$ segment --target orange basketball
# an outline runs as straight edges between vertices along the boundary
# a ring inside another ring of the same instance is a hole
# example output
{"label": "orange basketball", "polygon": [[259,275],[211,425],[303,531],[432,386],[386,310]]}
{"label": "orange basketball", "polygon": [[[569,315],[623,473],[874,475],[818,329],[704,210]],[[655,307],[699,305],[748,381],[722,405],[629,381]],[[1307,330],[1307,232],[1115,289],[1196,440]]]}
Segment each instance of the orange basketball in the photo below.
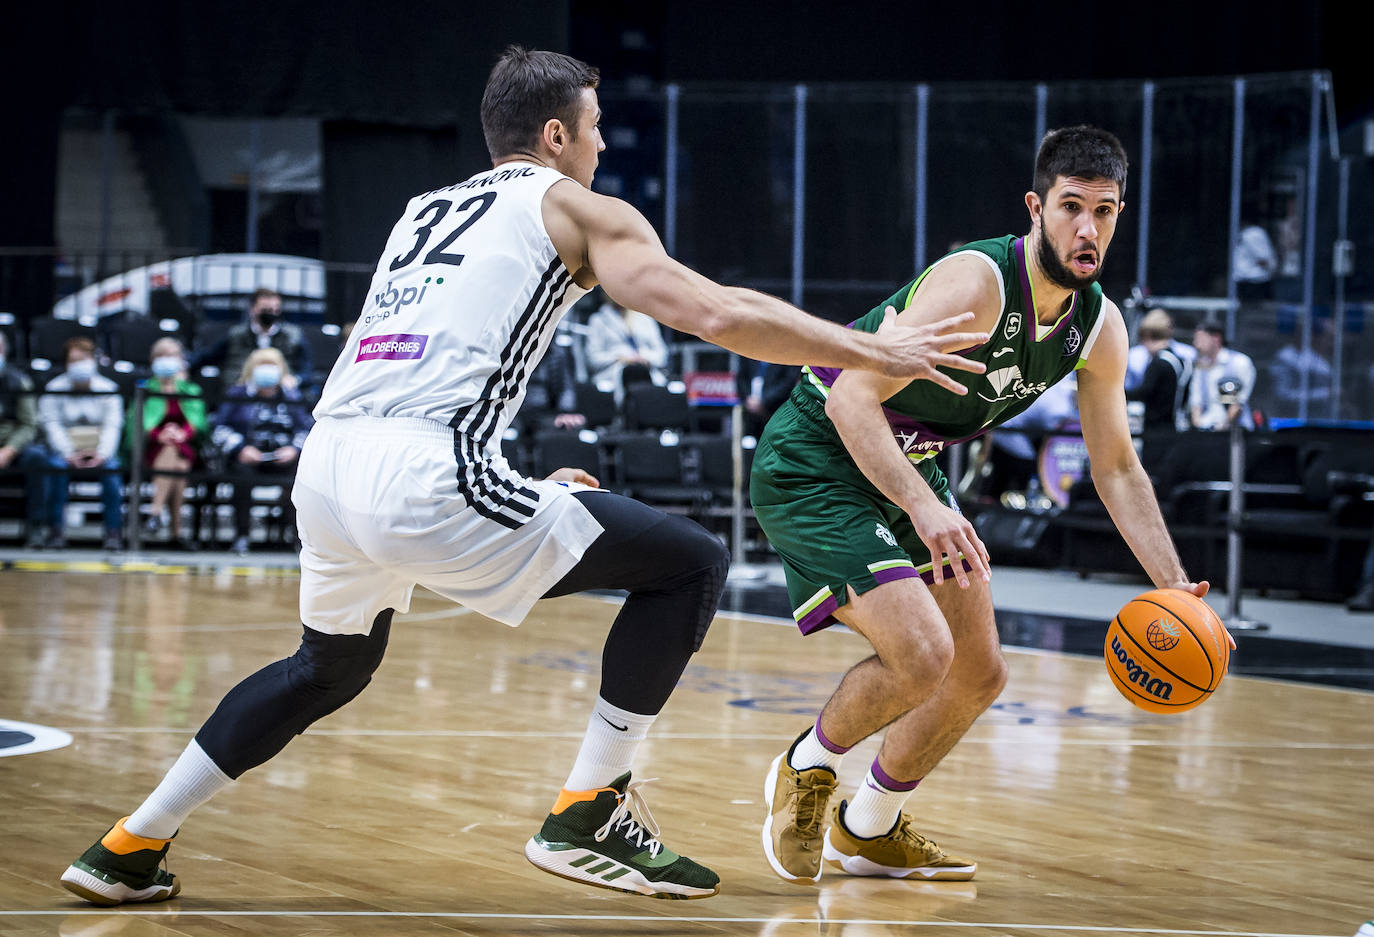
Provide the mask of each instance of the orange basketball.
{"label": "orange basketball", "polygon": [[1228,669],[1229,645],[1222,621],[1202,599],[1179,589],[1156,589],[1128,601],[1108,627],[1104,648],[1107,670],[1120,693],[1137,706],[1151,712],[1176,713],[1197,707],[1214,692]]}

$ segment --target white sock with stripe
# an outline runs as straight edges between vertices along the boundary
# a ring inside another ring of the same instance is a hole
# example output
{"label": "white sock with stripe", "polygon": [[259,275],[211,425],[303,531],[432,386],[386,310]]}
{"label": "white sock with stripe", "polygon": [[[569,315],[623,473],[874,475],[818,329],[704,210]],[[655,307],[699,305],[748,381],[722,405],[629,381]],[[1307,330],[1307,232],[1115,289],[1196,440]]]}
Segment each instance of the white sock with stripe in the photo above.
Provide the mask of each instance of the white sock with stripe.
{"label": "white sock with stripe", "polygon": [[855,795],[845,808],[843,825],[855,836],[866,838],[881,836],[889,832],[896,823],[903,807],[920,781],[898,781],[890,777],[880,766],[876,757],[870,770]]}
{"label": "white sock with stripe", "polygon": [[614,706],[598,696],[579,753],[563,789],[571,791],[585,791],[608,787],[610,783],[630,769],[637,748],[646,736],[656,716],[633,713]]}
{"label": "white sock with stripe", "polygon": [[124,827],[129,833],[151,839],[170,839],[193,811],[221,790],[233,783],[193,739],[160,783],[144,802],[125,822]]}
{"label": "white sock with stripe", "polygon": [[822,766],[838,773],[838,769],[844,754],[850,750],[850,746],[841,746],[826,737],[820,726],[819,716],[812,728],[796,745],[791,751],[788,761],[789,766],[798,770]]}

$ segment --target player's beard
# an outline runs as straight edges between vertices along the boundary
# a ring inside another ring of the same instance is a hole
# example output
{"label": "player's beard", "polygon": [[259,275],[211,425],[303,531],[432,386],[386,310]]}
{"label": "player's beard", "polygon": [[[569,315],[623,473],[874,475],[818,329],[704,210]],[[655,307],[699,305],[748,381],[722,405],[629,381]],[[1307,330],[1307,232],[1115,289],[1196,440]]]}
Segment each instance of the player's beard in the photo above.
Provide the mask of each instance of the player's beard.
{"label": "player's beard", "polygon": [[1042,214],[1039,223],[1039,233],[1037,257],[1042,273],[1054,284],[1065,289],[1078,290],[1097,281],[1102,269],[1102,257],[1099,252],[1097,265],[1091,274],[1084,276],[1076,274],[1061,260],[1057,246],[1053,244],[1046,231]]}

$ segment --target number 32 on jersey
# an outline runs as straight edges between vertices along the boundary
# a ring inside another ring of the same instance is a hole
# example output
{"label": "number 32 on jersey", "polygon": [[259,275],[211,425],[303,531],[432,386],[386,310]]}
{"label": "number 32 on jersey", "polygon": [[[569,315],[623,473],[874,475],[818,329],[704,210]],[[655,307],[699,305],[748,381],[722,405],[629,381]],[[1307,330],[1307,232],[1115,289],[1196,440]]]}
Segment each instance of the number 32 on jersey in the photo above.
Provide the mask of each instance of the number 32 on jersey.
{"label": "number 32 on jersey", "polygon": [[[468,199],[460,204],[454,212],[463,219],[453,230],[426,253],[423,260],[423,264],[439,264],[460,265],[464,259],[464,254],[448,252],[448,248],[489,209],[496,199],[496,192],[486,192]],[[408,252],[393,259],[389,269],[394,272],[414,262],[426,246],[435,230],[449,215],[454,203],[446,199],[438,199],[426,205],[412,220],[423,223],[415,232],[415,243]]]}

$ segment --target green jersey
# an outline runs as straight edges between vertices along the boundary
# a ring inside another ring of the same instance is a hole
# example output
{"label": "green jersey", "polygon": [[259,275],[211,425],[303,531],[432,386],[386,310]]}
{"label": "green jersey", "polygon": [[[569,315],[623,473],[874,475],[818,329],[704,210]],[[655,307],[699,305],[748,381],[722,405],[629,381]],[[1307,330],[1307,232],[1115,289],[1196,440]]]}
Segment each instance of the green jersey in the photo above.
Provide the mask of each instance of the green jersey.
{"label": "green jersey", "polygon": [[[969,389],[965,396],[956,395],[928,381],[914,380],[883,404],[884,413],[900,446],[914,463],[934,457],[947,445],[975,437],[1025,411],[1045,390],[1085,363],[1102,327],[1103,294],[1097,283],[1073,293],[1067,307],[1054,323],[1042,326],[1037,320],[1032,286],[1025,257],[1025,238],[1008,236],[973,242],[940,259],[887,300],[851,324],[852,328],[876,333],[888,305],[900,311],[908,306],[925,276],[950,257],[972,255],[984,259],[995,274],[1003,298],[1000,316],[987,343],[961,352],[963,356],[986,364],[983,375],[950,369],[944,372]],[[800,391],[822,402],[841,370],[812,366],[804,368]]]}

